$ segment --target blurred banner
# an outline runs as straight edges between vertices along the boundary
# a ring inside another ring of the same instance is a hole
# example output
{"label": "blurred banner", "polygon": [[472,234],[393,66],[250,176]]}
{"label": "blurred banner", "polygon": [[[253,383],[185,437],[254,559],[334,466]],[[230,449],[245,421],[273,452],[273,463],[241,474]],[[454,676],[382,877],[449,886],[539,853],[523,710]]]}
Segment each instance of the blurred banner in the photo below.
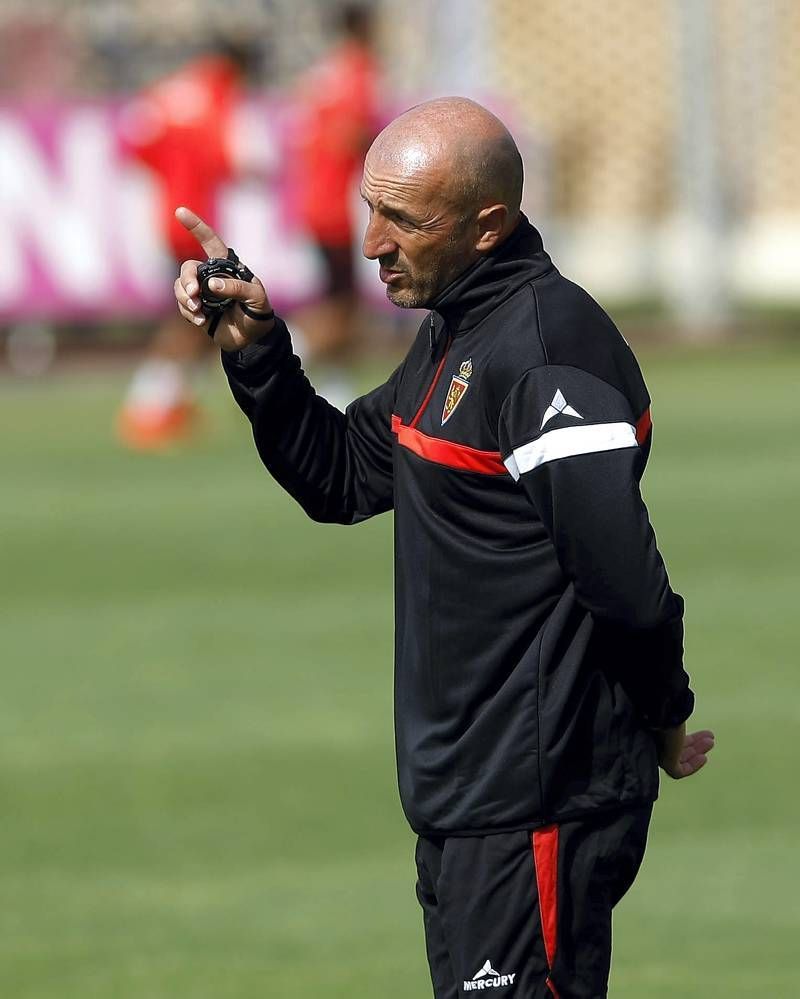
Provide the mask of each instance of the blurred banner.
{"label": "blurred banner", "polygon": [[[402,109],[424,98],[454,92],[490,102],[512,126],[526,159],[526,208],[561,268],[602,298],[665,311],[693,331],[729,326],[743,305],[796,309],[800,298],[800,195],[795,173],[800,144],[799,3],[788,0],[757,4],[743,0],[608,0],[604,3],[510,0],[406,0],[400,20],[389,0],[374,0],[385,79],[384,107]],[[260,110],[249,138],[267,170],[225,190],[219,200],[218,226],[255,270],[266,274],[279,309],[312,299],[322,287],[319,260],[300,232],[292,202],[291,130],[300,127],[278,94],[286,95],[331,42],[330,5],[314,0],[234,0],[223,8],[197,0],[203,17],[177,18],[170,6],[149,1],[73,0],[69,18],[57,18],[61,2],[8,0],[0,8],[0,42],[8,56],[0,69],[0,176],[0,229],[8,251],[0,282],[0,318],[101,319],[158,312],[168,296],[173,271],[157,241],[152,180],[123,159],[117,142],[118,98],[136,93],[199,47],[216,18],[236,21],[260,53]],[[58,104],[59,96],[80,93],[98,102]],[[374,289],[372,270],[359,262],[365,287]]]}
{"label": "blurred banner", "polygon": [[[161,313],[172,300],[172,283],[177,267],[159,239],[156,193],[151,175],[124,155],[119,139],[124,106],[117,101],[49,103],[45,106],[0,106],[0,231],[5,252],[0,275],[0,321],[107,319],[117,317],[143,318]],[[300,230],[294,208],[291,170],[294,120],[277,101],[258,101],[243,109],[252,167],[248,178],[223,187],[217,205],[218,228],[256,272],[268,276],[271,296],[278,308],[287,309],[315,297],[323,276],[314,250]]]}

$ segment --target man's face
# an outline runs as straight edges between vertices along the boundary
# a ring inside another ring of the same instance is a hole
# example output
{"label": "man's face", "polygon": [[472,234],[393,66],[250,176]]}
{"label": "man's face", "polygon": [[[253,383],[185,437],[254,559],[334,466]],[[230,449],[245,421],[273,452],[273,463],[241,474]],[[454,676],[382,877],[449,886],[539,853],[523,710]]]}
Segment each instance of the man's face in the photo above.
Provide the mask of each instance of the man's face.
{"label": "man's face", "polygon": [[363,242],[363,256],[380,261],[380,278],[386,285],[386,295],[393,304],[405,308],[425,307],[476,259],[473,228],[454,204],[456,200],[448,190],[448,172],[440,166],[432,165],[412,148],[406,156],[399,158],[382,156],[370,151],[364,167],[361,194],[369,209],[369,219]]}

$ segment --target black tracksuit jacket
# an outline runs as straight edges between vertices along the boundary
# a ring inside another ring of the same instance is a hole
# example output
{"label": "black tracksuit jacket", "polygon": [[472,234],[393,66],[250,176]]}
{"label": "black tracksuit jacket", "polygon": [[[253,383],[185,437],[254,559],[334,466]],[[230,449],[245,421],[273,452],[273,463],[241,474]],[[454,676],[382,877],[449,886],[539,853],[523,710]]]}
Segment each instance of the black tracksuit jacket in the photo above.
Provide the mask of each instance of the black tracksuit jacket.
{"label": "black tracksuit jacket", "polygon": [[650,446],[649,396],[633,353],[599,304],[555,269],[536,231],[524,217],[507,241],[459,277],[437,300],[404,361],[383,385],[352,403],[343,414],[316,395],[301,369],[282,321],[259,342],[222,357],[234,396],[250,420],[260,457],[273,476],[316,521],[349,524],[394,509],[396,574],[395,727],[400,795],[411,828],[422,835],[471,835],[524,828],[654,800],[659,785],[652,728],[680,724],[691,712],[694,700],[682,665],[683,603],[671,589],[639,489]]}

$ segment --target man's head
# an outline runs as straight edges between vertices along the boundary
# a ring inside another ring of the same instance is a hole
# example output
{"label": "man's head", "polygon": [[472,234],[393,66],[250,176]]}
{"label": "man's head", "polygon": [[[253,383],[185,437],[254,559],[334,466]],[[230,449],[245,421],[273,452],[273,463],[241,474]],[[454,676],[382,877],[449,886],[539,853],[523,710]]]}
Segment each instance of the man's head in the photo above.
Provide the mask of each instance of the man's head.
{"label": "man's head", "polygon": [[254,85],[259,82],[262,66],[262,59],[263,53],[255,43],[241,32],[231,30],[225,33],[219,32],[212,35],[206,47],[208,54],[225,59],[245,85],[249,83]]}
{"label": "man's head", "polygon": [[335,12],[336,26],[339,34],[345,39],[367,46],[372,44],[375,31],[375,21],[374,10],[363,0],[360,2],[346,2]]}
{"label": "man's head", "polygon": [[381,279],[387,284],[387,297],[396,305],[407,308],[427,307],[439,293],[470,265],[500,244],[518,224],[524,170],[519,152],[505,125],[485,108],[465,98],[452,97],[434,100],[414,107],[390,123],[375,140],[366,157],[361,193],[371,212],[363,244],[364,256],[379,260]]}

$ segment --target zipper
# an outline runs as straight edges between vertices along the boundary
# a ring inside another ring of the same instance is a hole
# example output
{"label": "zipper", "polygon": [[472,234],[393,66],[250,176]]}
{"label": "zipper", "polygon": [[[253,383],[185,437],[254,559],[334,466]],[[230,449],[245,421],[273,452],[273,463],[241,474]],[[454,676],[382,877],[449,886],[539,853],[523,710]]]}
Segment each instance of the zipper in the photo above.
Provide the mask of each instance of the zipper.
{"label": "zipper", "polygon": [[[408,426],[412,428],[416,427],[424,412],[436,387],[442,372],[452,341],[452,337],[448,334],[443,354],[434,374],[433,379],[417,412]],[[435,327],[432,311],[429,320],[429,337],[431,345],[432,355],[436,344]]]}

